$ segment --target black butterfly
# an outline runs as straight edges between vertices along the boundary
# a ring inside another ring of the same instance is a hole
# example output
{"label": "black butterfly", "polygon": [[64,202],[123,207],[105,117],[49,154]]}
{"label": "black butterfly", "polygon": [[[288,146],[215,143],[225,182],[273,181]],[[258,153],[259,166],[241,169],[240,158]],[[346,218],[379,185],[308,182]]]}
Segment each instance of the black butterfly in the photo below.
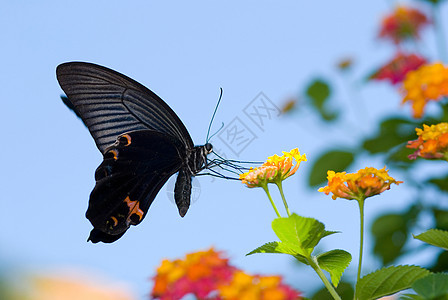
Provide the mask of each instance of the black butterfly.
{"label": "black butterfly", "polygon": [[149,208],[160,189],[173,174],[179,172],[175,185],[175,201],[181,217],[186,214],[190,204],[191,184],[192,177],[207,167],[207,155],[212,152],[212,146],[209,142],[202,146],[195,146],[186,128],[179,118],[163,100],[150,90],[127,76],[102,66],[81,62],[71,62],[59,65],[56,71],[58,82],[68,97],[69,103],[88,128],[103,156],[103,161],[95,172],[96,185],[90,195],[89,205],[86,216],[94,227],[88,239],[93,243],[102,242],[111,243],[120,238],[130,226],[139,224],[144,218]]}

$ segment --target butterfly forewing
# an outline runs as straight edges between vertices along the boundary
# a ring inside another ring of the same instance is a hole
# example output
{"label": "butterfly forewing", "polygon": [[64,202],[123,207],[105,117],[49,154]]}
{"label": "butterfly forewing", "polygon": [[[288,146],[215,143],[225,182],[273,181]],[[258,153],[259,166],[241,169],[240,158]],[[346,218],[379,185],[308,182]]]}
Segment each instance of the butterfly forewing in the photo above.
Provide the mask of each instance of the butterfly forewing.
{"label": "butterfly forewing", "polygon": [[132,79],[124,75],[104,67],[88,63],[72,62],[59,65],[56,71],[58,80],[62,88],[90,131],[99,149],[103,154],[107,147],[114,143],[118,135],[129,131],[149,129],[165,133],[180,140],[188,148],[193,148],[193,142],[187,130],[178,117],[166,103],[150,90]]}

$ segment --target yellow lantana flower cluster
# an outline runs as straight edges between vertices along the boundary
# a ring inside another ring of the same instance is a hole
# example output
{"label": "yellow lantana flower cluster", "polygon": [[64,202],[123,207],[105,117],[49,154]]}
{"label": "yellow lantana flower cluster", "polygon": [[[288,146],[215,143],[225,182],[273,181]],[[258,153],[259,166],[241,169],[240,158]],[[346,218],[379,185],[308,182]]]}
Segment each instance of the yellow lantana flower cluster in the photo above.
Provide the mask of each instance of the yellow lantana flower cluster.
{"label": "yellow lantana flower cluster", "polygon": [[239,175],[240,180],[249,188],[266,186],[269,183],[281,182],[282,181],[295,173],[299,167],[301,162],[306,160],[306,154],[301,155],[297,147],[289,152],[283,152],[282,156],[275,155],[268,157],[267,161],[258,168],[252,168],[247,172]]}
{"label": "yellow lantana flower cluster", "polygon": [[332,199],[343,198],[349,200],[355,199],[360,200],[377,195],[390,188],[391,183],[399,184],[403,181],[397,181],[388,175],[388,170],[384,168],[379,170],[372,167],[366,167],[365,169],[361,169],[356,173],[336,172],[329,170],[327,174],[328,184],[327,186],[319,188],[318,192],[323,192],[326,194],[332,193]]}
{"label": "yellow lantana flower cluster", "polygon": [[418,136],[418,139],[413,141],[409,141],[407,147],[416,150],[413,154],[409,155],[409,159],[416,159],[418,156],[429,159],[443,159],[448,160],[448,123],[443,122],[438,124],[429,126],[427,125],[423,125],[423,129],[416,128],[416,132]]}
{"label": "yellow lantana flower cluster", "polygon": [[424,65],[416,70],[408,72],[403,83],[403,92],[404,96],[402,103],[411,102],[413,111],[414,111],[413,116],[416,118],[421,118],[424,112],[424,109],[428,101],[438,101],[443,97],[448,96],[448,68],[440,63],[436,63],[428,65]]}

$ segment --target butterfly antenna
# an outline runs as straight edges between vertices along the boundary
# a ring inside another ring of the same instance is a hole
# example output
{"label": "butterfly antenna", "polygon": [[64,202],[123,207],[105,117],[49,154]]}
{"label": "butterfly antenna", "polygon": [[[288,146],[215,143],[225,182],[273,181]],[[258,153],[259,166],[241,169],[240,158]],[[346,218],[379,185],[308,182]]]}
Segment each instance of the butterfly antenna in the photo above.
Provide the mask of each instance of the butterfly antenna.
{"label": "butterfly antenna", "polygon": [[[213,113],[208,129],[207,134],[206,143],[208,143],[210,139],[209,137],[212,124],[218,108],[222,98],[223,90],[224,89],[220,88],[220,95],[216,106]],[[222,126],[220,129],[222,129],[223,125]]]}
{"label": "butterfly antenna", "polygon": [[222,130],[224,126],[224,122],[222,122],[221,127],[213,134],[207,139],[207,143],[208,142],[217,134]]}

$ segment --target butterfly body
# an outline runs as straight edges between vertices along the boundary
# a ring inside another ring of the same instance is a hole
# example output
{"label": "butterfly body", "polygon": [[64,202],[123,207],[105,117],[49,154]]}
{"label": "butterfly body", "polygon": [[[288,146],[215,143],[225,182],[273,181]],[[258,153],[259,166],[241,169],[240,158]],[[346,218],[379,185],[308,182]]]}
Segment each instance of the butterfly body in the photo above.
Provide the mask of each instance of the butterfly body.
{"label": "butterfly body", "polygon": [[120,238],[131,225],[137,225],[142,221],[160,189],[173,174],[178,173],[175,188],[175,200],[181,217],[185,215],[190,205],[191,185],[191,178],[207,166],[207,156],[212,150],[212,145],[194,146],[191,137],[182,122],[166,103],[151,91],[135,81],[119,73],[104,67],[88,63],[74,62],[60,65],[57,69],[57,78],[68,99],[89,130],[103,156],[103,161],[95,172],[96,184],[90,196],[89,205],[86,216],[94,227],[88,239],[93,242],[113,242]]}

